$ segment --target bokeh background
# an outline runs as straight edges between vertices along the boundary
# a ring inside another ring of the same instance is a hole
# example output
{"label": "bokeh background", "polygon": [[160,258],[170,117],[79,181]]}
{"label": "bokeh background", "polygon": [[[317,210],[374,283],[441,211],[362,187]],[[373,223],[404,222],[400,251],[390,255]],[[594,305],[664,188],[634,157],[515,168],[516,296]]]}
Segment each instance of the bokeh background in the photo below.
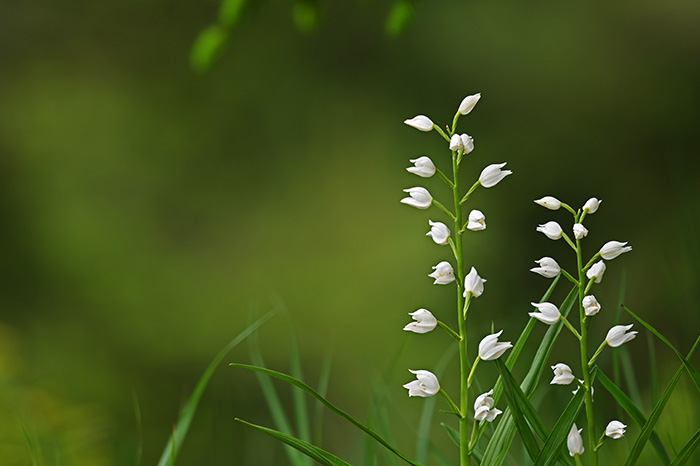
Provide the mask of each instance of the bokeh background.
{"label": "bokeh background", "polygon": [[[489,282],[469,314],[473,345],[494,326],[514,341],[527,321],[528,302],[539,299],[550,282],[529,272],[534,260],[549,254],[571,268],[567,247],[535,232],[536,225],[552,219],[569,226],[567,215],[538,208],[531,200],[550,194],[579,207],[592,195],[604,200],[599,211],[587,219],[586,247],[591,254],[607,240],[629,241],[635,250],[611,262],[596,295],[605,309],[594,321],[593,338],[602,338],[617,318],[620,301],[648,319],[683,351],[688,351],[700,328],[698,303],[700,194],[697,131],[700,98],[700,3],[692,0],[613,2],[434,1],[417,3],[413,25],[397,38],[385,33],[390,2],[323,2],[320,26],[310,35],[297,30],[289,1],[264,2],[249,11],[233,31],[224,53],[208,73],[193,72],[188,60],[193,40],[216,19],[218,2],[153,1],[31,1],[0,4],[0,214],[3,220],[0,331],[0,462],[4,465],[31,464],[22,424],[46,465],[155,464],[168,439],[179,409],[213,355],[250,322],[281,299],[289,311],[269,321],[259,332],[261,350],[270,368],[288,371],[291,336],[297,334],[307,378],[314,385],[325,357],[333,352],[329,399],[364,421],[373,415],[372,387],[384,386],[398,446],[409,454],[422,400],[409,399],[401,385],[412,379],[407,369],[432,369],[449,344],[444,334],[406,335],[407,313],[424,306],[451,323],[453,293],[425,277],[449,253],[424,236],[437,210],[417,211],[398,203],[406,187],[424,185],[439,198],[447,194],[437,179],[422,180],[407,173],[408,159],[427,154],[444,170],[449,170],[447,146],[435,133],[421,134],[401,122],[422,112],[441,125],[449,123],[462,97],[481,91],[482,101],[459,125],[476,139],[476,149],[465,162],[464,185],[471,184],[485,165],[506,161],[513,174],[495,188],[476,192],[470,206],[486,212],[488,230],[466,235],[467,262]],[[274,441],[233,421],[235,417],[270,426],[269,414],[253,374],[221,366],[205,395],[177,464],[286,465],[282,448]],[[664,384],[679,365],[670,352],[656,344],[658,375],[650,371],[647,335],[641,333],[626,353],[639,384],[620,383],[638,394],[648,414],[654,389],[649,376]],[[662,420],[662,438],[671,451],[680,448],[700,425],[699,393],[682,381]],[[323,446],[351,462],[362,463],[363,436],[327,415]],[[552,423],[566,402],[568,389],[543,386],[538,396],[544,415]],[[609,396],[599,388],[601,429],[616,410]],[[449,458],[457,455],[436,424],[433,441]],[[576,360],[575,349],[564,336],[555,354]],[[456,393],[455,362],[445,372],[443,386]],[[225,361],[249,362],[248,348],[242,344]],[[621,417],[630,427],[625,452],[640,429]],[[488,386],[495,377],[486,366],[481,378]],[[598,361],[612,372],[611,354]],[[546,330],[538,326],[530,350]],[[140,408],[142,423],[136,422],[134,399]],[[286,401],[287,387],[277,386]]]}

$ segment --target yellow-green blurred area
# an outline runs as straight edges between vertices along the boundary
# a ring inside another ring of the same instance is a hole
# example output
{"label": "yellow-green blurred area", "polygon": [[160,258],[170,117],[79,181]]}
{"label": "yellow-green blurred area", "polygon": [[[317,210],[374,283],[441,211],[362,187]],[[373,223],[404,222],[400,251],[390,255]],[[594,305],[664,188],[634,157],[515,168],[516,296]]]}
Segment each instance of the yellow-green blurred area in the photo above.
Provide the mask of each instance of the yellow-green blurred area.
{"label": "yellow-green blurred area", "polygon": [[[493,327],[514,342],[550,281],[528,271],[536,259],[550,255],[572,272],[575,258],[564,241],[553,242],[534,230],[538,224],[556,219],[570,232],[570,216],[538,207],[532,200],[550,194],[578,208],[592,195],[603,200],[599,211],[586,218],[585,252],[591,256],[608,240],[628,241],[635,250],[609,262],[604,281],[593,290],[603,307],[590,326],[593,349],[614,323],[633,323],[618,310],[621,302],[648,320],[685,354],[700,332],[699,284],[700,190],[697,134],[700,91],[700,3],[692,0],[613,2],[478,0],[418,2],[412,26],[399,37],[387,37],[384,22],[392,7],[390,2],[324,2],[318,28],[310,35],[299,31],[292,18],[308,14],[285,1],[261,2],[236,25],[218,62],[207,74],[193,71],[188,62],[193,40],[217,18],[217,1],[31,1],[0,4],[0,214],[3,220],[0,328],[0,463],[7,466],[32,464],[22,425],[45,465],[154,465],[169,439],[180,408],[214,354],[280,298],[290,312],[271,319],[258,333],[267,366],[288,372],[290,334],[297,331],[307,381],[315,387],[325,355],[333,352],[329,399],[364,422],[373,415],[372,388],[384,384],[397,447],[410,455],[424,399],[409,399],[401,385],[413,379],[408,369],[432,369],[451,342],[445,333],[406,334],[407,314],[423,306],[454,327],[454,286],[435,286],[426,274],[451,252],[427,238],[428,220],[444,220],[438,210],[418,211],[399,203],[404,187],[423,186],[446,205],[450,194],[437,177],[426,180],[405,172],[409,159],[428,154],[443,171],[451,170],[447,144],[435,133],[420,133],[401,121],[423,113],[444,128],[466,94],[483,93],[474,111],[460,120],[460,130],[474,136],[476,149],[464,160],[462,185],[469,186],[487,164],[505,162],[514,173],[494,188],[477,190],[466,206],[486,213],[487,231],[465,233],[466,264],[488,280],[485,292],[469,309],[470,352]],[[234,421],[235,417],[270,426],[272,422],[254,374],[222,365],[212,377],[177,465],[287,465],[279,443]],[[630,395],[637,393],[649,415],[656,377],[660,392],[680,363],[662,343],[655,340],[657,375],[650,371],[649,337],[643,331],[619,352],[634,370],[636,387],[619,367],[621,387]],[[700,426],[700,394],[684,379],[673,396],[657,430],[673,457]],[[628,425],[628,437],[600,450],[608,464],[619,464],[641,430],[600,386],[595,394],[598,431],[614,418]],[[354,464],[363,464],[363,435],[326,413],[322,446]],[[570,387],[550,386],[547,371],[535,398],[549,428],[569,400]],[[550,361],[578,366],[577,346],[570,334],[563,333]],[[437,412],[432,433],[435,446],[456,461],[457,452],[438,423],[454,420]],[[514,374],[521,378],[546,327],[538,325]],[[457,362],[452,360],[440,382],[457,397]],[[482,362],[478,378],[486,391],[495,380],[495,369]],[[245,343],[226,357],[225,362],[250,362]],[[612,351],[606,350],[597,362],[612,377]],[[561,302],[569,287],[563,282],[553,301]],[[658,464],[649,446],[641,461]],[[288,387],[276,385],[285,402],[290,402]],[[143,420],[136,421],[135,399]]]}

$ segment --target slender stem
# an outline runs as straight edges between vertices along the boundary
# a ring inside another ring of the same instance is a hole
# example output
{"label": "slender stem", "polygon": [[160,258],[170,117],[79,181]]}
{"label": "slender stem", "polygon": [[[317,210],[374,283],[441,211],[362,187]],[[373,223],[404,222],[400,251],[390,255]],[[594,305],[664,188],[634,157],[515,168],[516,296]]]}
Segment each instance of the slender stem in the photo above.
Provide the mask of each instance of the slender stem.
{"label": "slender stem", "polygon": [[[577,247],[568,236],[567,234],[562,232],[562,236],[572,249],[578,253]],[[577,243],[578,245],[579,241],[577,238]]]}
{"label": "slender stem", "polygon": [[603,433],[598,441],[598,443],[595,448],[595,451],[597,451],[603,444],[606,439],[606,435],[604,431]]}
{"label": "slender stem", "polygon": [[574,454],[574,461],[575,459],[576,466],[582,466],[582,461],[581,463],[580,455],[576,454],[575,456]]}
{"label": "slender stem", "polygon": [[443,329],[451,336],[457,340],[459,341],[461,339],[460,335],[453,330],[447,325],[441,321],[437,319],[437,324]]}
{"label": "slender stem", "polygon": [[579,282],[576,279],[563,269],[560,269],[560,272],[570,281],[574,284],[574,285],[579,286]]}
{"label": "slender stem", "polygon": [[454,215],[444,206],[438,201],[436,199],[432,199],[432,204],[434,205],[452,220],[454,221],[455,219]]}
{"label": "slender stem", "polygon": [[600,252],[598,252],[590,259],[584,267],[584,271],[586,271],[592,266],[595,261],[601,257],[600,254]]}
{"label": "slender stem", "polygon": [[444,389],[440,388],[439,392],[445,399],[447,403],[451,409],[454,413],[455,414],[461,418],[461,414],[459,408],[454,402]]}
{"label": "slender stem", "polygon": [[[469,466],[471,452],[469,448],[469,423],[467,418],[469,403],[469,388],[466,376],[470,371],[467,352],[466,317],[464,292],[464,263],[462,249],[462,235],[456,234],[454,240],[457,265],[457,308],[460,338],[459,343],[460,367],[460,442],[460,466]],[[459,173],[456,154],[452,152],[453,170],[453,180],[454,184],[453,193],[455,212],[455,230],[459,229],[463,223],[459,189]]]}
{"label": "slender stem", "polygon": [[574,216],[575,221],[577,220],[576,217],[576,211],[574,211],[572,207],[567,204],[563,202],[561,202],[561,207],[565,208],[568,211]]}
{"label": "slender stem", "polygon": [[437,125],[434,124],[433,127],[445,140],[449,142],[450,141],[450,137],[446,135],[444,131]]}
{"label": "slender stem", "polygon": [[471,437],[469,441],[469,452],[471,453],[478,439],[477,435],[479,431],[478,424],[478,422],[475,418],[473,424]]}
{"label": "slender stem", "polygon": [[581,335],[580,343],[581,363],[584,381],[586,415],[587,419],[589,450],[591,453],[591,466],[598,466],[598,461],[597,452],[595,448],[596,435],[595,434],[595,424],[592,395],[592,385],[590,372],[588,364],[588,350],[587,345],[588,341],[588,329],[585,320],[585,311],[583,305],[583,299],[586,293],[584,270],[582,264],[582,250],[580,240],[576,238],[576,247],[577,263],[579,275],[579,308]]}
{"label": "slender stem", "polygon": [[566,318],[562,315],[560,319],[569,330],[573,333],[576,338],[580,341],[582,337],[581,336]]}
{"label": "slender stem", "polygon": [[479,180],[477,180],[471,187],[469,190],[459,202],[459,205],[464,204],[468,199],[473,192],[481,185]]}
{"label": "slender stem", "polygon": [[473,364],[467,380],[467,386],[470,387],[475,373],[476,368],[478,364],[481,359],[479,355],[477,357]]}
{"label": "slender stem", "polygon": [[436,168],[436,171],[442,180],[452,189],[454,188],[454,183],[440,170]]}
{"label": "slender stem", "polygon": [[607,340],[604,340],[598,348],[588,363],[588,367],[592,366],[599,355],[604,349],[607,345]]}
{"label": "slender stem", "polygon": [[454,115],[453,122],[451,129],[451,134],[453,134],[456,132],[456,128],[458,120],[460,116],[461,115],[459,111]]}
{"label": "slender stem", "polygon": [[467,315],[473,295],[470,291],[468,294],[467,292],[466,302],[465,300],[463,311],[462,311],[464,319],[466,320]]}
{"label": "slender stem", "polygon": [[588,293],[592,287],[593,284],[595,279],[593,278],[589,280],[586,286],[584,291],[584,295]]}
{"label": "slender stem", "polygon": [[[454,258],[457,259],[458,259],[458,255],[459,256],[457,252],[454,240],[453,241],[452,237],[448,237],[448,242],[452,250]],[[461,235],[456,235],[459,236]]]}

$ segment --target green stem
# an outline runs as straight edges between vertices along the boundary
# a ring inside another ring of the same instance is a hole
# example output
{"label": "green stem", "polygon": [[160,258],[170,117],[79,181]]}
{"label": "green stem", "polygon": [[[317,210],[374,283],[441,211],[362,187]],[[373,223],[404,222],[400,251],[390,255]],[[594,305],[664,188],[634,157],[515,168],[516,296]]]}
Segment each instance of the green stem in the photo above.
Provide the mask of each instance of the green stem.
{"label": "green stem", "polygon": [[442,180],[452,189],[454,189],[454,183],[440,170],[436,168],[436,171]]}
{"label": "green stem", "polygon": [[478,364],[481,359],[479,355],[477,357],[473,364],[467,380],[467,386],[470,387],[475,373],[476,368]]}
{"label": "green stem", "polygon": [[436,199],[432,199],[432,204],[434,205],[452,220],[454,221],[455,220],[455,216],[443,205],[438,201]]}
{"label": "green stem", "polygon": [[467,315],[473,295],[470,291],[467,295],[466,301],[464,303],[464,307],[462,312],[463,314],[464,319],[466,320]]}
{"label": "green stem", "polygon": [[464,197],[459,201],[459,205],[463,204],[467,201],[470,196],[480,185],[480,181],[478,179],[471,187]]}
{"label": "green stem", "polygon": [[579,341],[583,338],[582,337],[563,315],[559,318],[564,324],[574,335]]}
{"label": "green stem", "polygon": [[586,292],[584,270],[582,264],[582,250],[580,240],[576,238],[576,249],[577,263],[579,275],[579,308],[581,335],[580,343],[581,363],[584,381],[586,415],[587,419],[589,450],[591,453],[591,466],[598,466],[598,461],[597,452],[595,449],[595,425],[592,395],[592,384],[590,372],[588,364],[588,349],[587,345],[588,341],[588,329],[585,320],[585,311],[583,305],[583,300]]}
{"label": "green stem", "polygon": [[596,444],[595,451],[596,451],[601,447],[606,439],[606,436],[604,431],[600,438],[597,445]]}
{"label": "green stem", "polygon": [[458,120],[460,116],[461,115],[459,111],[454,115],[453,122],[451,129],[451,134],[453,134],[456,132],[456,128]]}
{"label": "green stem", "polygon": [[584,292],[584,296],[589,292],[592,287],[592,286],[594,283],[595,278],[593,278],[589,280],[585,288]]}
{"label": "green stem", "polygon": [[574,284],[574,285],[579,286],[579,282],[576,279],[563,269],[560,269],[560,272],[570,281]]}
{"label": "green stem", "polygon": [[[567,204],[563,202],[561,202],[561,207],[565,208],[568,211],[574,216],[575,222],[577,219],[577,215],[573,208]],[[578,223],[577,221],[576,223]]]}
{"label": "green stem", "polygon": [[[469,466],[471,452],[469,448],[469,423],[467,418],[469,403],[469,393],[466,375],[470,372],[467,349],[465,299],[463,295],[464,287],[464,263],[462,251],[462,235],[456,234],[454,240],[454,246],[457,264],[457,308],[460,340],[459,341],[460,371],[460,443],[460,466]],[[453,193],[455,212],[455,230],[459,229],[463,223],[459,189],[458,167],[456,153],[452,153],[454,187]]]}
{"label": "green stem", "polygon": [[[578,253],[577,247],[568,236],[566,233],[562,232],[562,236],[572,249]],[[579,242],[578,238],[577,240],[577,244]]]}
{"label": "green stem", "polygon": [[447,325],[441,321],[437,319],[437,324],[443,329],[451,336],[457,340],[459,341],[461,339],[460,335],[453,330]]}
{"label": "green stem", "polygon": [[477,439],[478,439],[477,435],[479,430],[478,425],[478,421],[475,419],[473,424],[471,437],[469,443],[469,452],[471,453],[476,444]]}
{"label": "green stem", "polygon": [[[448,242],[452,250],[454,256],[457,261],[459,256],[457,252],[455,243],[452,237],[448,237]],[[461,235],[457,235],[458,237]]]}
{"label": "green stem", "polygon": [[600,254],[600,252],[598,252],[592,257],[584,267],[584,272],[588,270],[593,264],[597,260],[601,257]]}
{"label": "green stem", "polygon": [[577,466],[583,466],[580,457],[580,455],[576,454],[575,453],[574,458],[575,462]]}
{"label": "green stem", "polygon": [[439,392],[445,399],[447,403],[451,409],[454,413],[455,414],[461,418],[461,414],[459,408],[454,402],[444,389],[440,388]]}
{"label": "green stem", "polygon": [[438,125],[434,124],[433,123],[433,128],[447,141],[449,142],[450,141],[450,137],[445,134],[445,133]]}
{"label": "green stem", "polygon": [[588,363],[588,367],[592,366],[599,355],[604,349],[607,345],[607,340],[604,340],[598,348]]}

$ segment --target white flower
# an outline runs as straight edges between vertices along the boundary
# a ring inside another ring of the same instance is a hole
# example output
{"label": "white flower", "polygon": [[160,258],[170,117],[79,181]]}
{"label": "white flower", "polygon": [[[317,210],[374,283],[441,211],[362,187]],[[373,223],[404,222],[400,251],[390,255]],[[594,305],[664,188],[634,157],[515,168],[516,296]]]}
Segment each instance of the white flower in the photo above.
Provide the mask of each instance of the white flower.
{"label": "white flower", "polygon": [[535,200],[534,202],[550,210],[558,210],[561,206],[561,202],[557,199],[551,196],[545,196],[538,200]]}
{"label": "white flower", "polygon": [[560,320],[561,315],[559,310],[554,304],[547,302],[542,303],[530,303],[535,307],[541,312],[533,312],[529,313],[530,316],[535,318],[548,325],[552,325],[556,323]]}
{"label": "white flower", "polygon": [[618,347],[627,342],[635,338],[637,331],[628,331],[633,327],[633,323],[629,325],[618,325],[611,328],[607,334],[606,339],[607,344],[611,347]]}
{"label": "white flower", "polygon": [[461,102],[458,110],[461,115],[465,115],[471,112],[471,111],[477,103],[481,97],[480,92],[476,94],[467,96]]}
{"label": "white flower", "polygon": [[628,252],[632,250],[632,246],[626,246],[628,242],[609,241],[603,246],[599,252],[602,258],[607,260],[611,260],[619,256],[620,254]]}
{"label": "white flower", "polygon": [[403,330],[421,334],[427,333],[435,329],[437,325],[437,320],[430,311],[421,308],[414,312],[409,314],[416,322],[411,322],[404,327]]}
{"label": "white flower", "polygon": [[599,206],[602,201],[597,199],[598,198],[592,197],[594,198],[591,198],[587,201],[586,202],[582,208],[582,211],[586,212],[586,211],[591,214],[596,212]]}
{"label": "white flower", "polygon": [[428,156],[422,156],[417,159],[413,159],[409,161],[414,164],[414,167],[409,167],[405,169],[409,172],[424,178],[428,178],[433,176],[436,172],[436,168],[432,161]]}
{"label": "white flower", "polygon": [[586,273],[588,280],[595,278],[595,283],[600,283],[604,274],[606,267],[605,263],[601,259],[601,261],[594,263],[591,267]]}
{"label": "white flower", "polygon": [[512,347],[511,342],[498,342],[498,337],[502,334],[503,330],[494,334],[488,335],[481,340],[478,353],[480,358],[483,360],[493,360],[497,359],[508,349]]}
{"label": "white flower", "polygon": [[453,151],[457,151],[462,150],[465,155],[469,153],[474,150],[474,145],[473,138],[467,134],[463,134],[459,135],[456,134],[451,137],[449,148]]}
{"label": "white flower", "polygon": [[465,278],[465,284],[464,297],[466,298],[469,292],[476,298],[477,298],[483,293],[484,289],[483,283],[487,281],[481,278],[474,267],[472,267],[469,273]]}
{"label": "white flower", "polygon": [[443,223],[439,222],[433,222],[429,220],[429,225],[431,226],[431,230],[425,235],[431,236],[435,243],[439,245],[444,245],[448,244],[451,232],[449,228]]}
{"label": "white flower", "polygon": [[493,393],[493,389],[480,395],[476,398],[474,406],[475,415],[474,416],[475,420],[480,421],[486,420],[488,422],[492,422],[502,411],[498,409],[494,408],[494,401],[491,396]]}
{"label": "white flower", "polygon": [[567,445],[570,455],[571,456],[578,455],[582,455],[584,452],[583,440],[581,434],[582,429],[577,429],[575,422],[568,435],[567,440]]}
{"label": "white flower", "polygon": [[613,439],[618,439],[622,437],[625,433],[625,429],[627,426],[617,420],[613,420],[607,425],[605,435]]}
{"label": "white flower", "polygon": [[434,284],[448,284],[454,281],[454,276],[453,269],[449,262],[443,261],[434,266],[433,265],[434,272],[433,272],[427,276],[435,279]]}
{"label": "white flower", "polygon": [[433,130],[433,123],[427,116],[421,115],[417,115],[415,118],[405,120],[404,123],[421,131],[427,132]]}
{"label": "white flower", "polygon": [[500,164],[493,164],[488,166],[483,169],[479,177],[479,181],[483,187],[488,188],[492,187],[496,185],[508,175],[512,174],[512,171],[508,170],[500,170],[505,166],[507,162]]}
{"label": "white flower", "polygon": [[425,188],[419,187],[411,187],[413,188],[404,189],[403,191],[408,193],[410,197],[403,198],[400,202],[419,209],[423,210],[429,208],[432,203],[433,199],[431,195]]}
{"label": "white flower", "polygon": [[467,229],[474,231],[486,230],[485,218],[484,214],[478,210],[472,210],[469,215],[468,220]]}
{"label": "white flower", "polygon": [[582,302],[586,317],[587,316],[592,316],[596,314],[601,310],[601,306],[596,299],[594,295],[588,295],[583,298]]}
{"label": "white flower", "polygon": [[440,388],[439,382],[436,376],[431,372],[424,370],[408,370],[415,375],[417,380],[412,381],[402,386],[409,390],[409,397],[413,396],[426,397],[433,396],[439,392]]}
{"label": "white flower", "polygon": [[547,278],[553,278],[560,274],[560,267],[554,259],[550,257],[544,257],[539,260],[534,261],[541,267],[531,268],[530,271],[537,273]]}
{"label": "white flower", "polygon": [[563,231],[561,227],[558,223],[554,221],[550,221],[545,224],[539,225],[536,229],[536,231],[541,232],[549,238],[553,240],[557,240],[562,237]]}
{"label": "white flower", "polygon": [[574,237],[577,239],[581,239],[586,236],[587,236],[588,232],[588,231],[582,223],[577,223],[573,225],[573,229]]}
{"label": "white flower", "polygon": [[550,366],[554,372],[554,377],[550,383],[551,384],[568,385],[572,383],[575,378],[570,367],[563,363],[559,363],[554,366]]}

